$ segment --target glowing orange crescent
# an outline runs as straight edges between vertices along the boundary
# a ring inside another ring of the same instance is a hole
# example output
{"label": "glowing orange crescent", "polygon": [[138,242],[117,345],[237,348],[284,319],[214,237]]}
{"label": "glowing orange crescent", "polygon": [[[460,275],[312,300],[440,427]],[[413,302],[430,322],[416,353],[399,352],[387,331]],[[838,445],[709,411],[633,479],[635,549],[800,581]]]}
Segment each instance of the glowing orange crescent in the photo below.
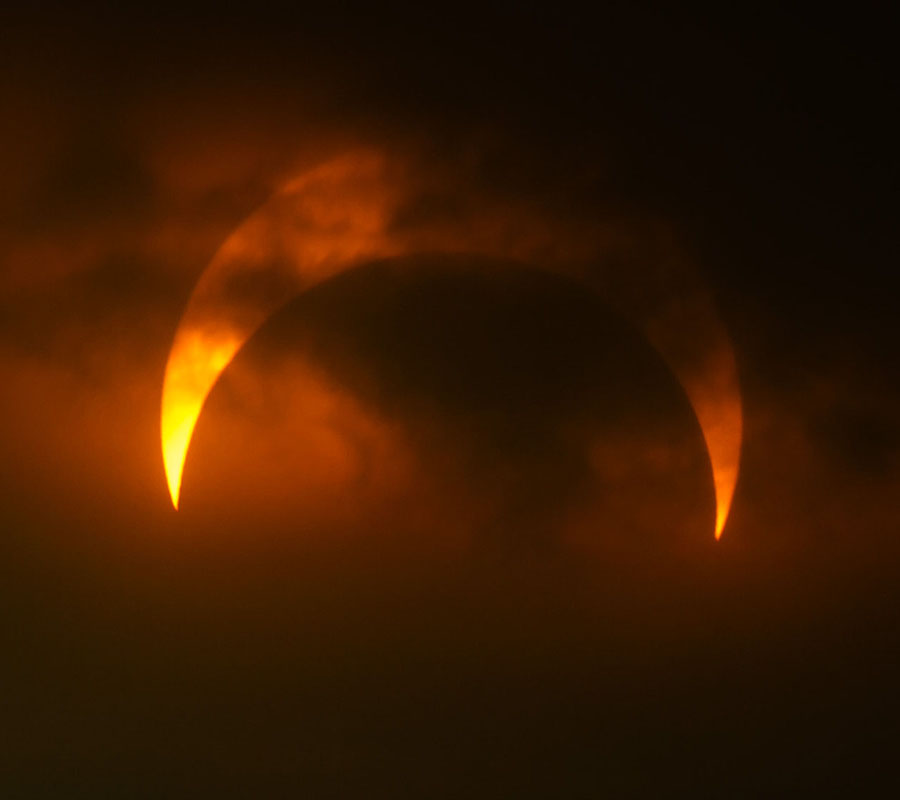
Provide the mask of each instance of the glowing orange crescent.
{"label": "glowing orange crescent", "polygon": [[[172,502],[178,508],[183,468],[195,425],[212,386],[246,341],[278,309],[302,291],[334,275],[373,260],[423,252],[463,252],[541,264],[551,270],[578,275],[642,329],[683,386],[700,425],[712,467],[716,501],[715,537],[720,538],[727,519],[738,474],[742,434],[742,408],[734,353],[710,297],[675,264],[651,274],[639,270],[633,258],[615,269],[606,263],[600,276],[584,268],[624,244],[610,240],[610,228],[597,234],[568,228],[523,208],[482,204],[473,214],[447,214],[451,218],[402,223],[402,211],[430,188],[412,179],[409,170],[382,152],[354,151],[320,165],[287,184],[241,224],[223,244],[196,284],[177,330],[167,364],[162,394],[161,433],[165,470]],[[676,286],[662,285],[675,273]]]}

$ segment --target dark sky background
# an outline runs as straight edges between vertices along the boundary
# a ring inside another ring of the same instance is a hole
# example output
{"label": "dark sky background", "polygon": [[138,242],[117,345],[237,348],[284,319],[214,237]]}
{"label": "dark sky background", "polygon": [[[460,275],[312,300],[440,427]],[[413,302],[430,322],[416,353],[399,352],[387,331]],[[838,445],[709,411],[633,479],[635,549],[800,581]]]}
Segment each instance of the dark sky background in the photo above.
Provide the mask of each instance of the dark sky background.
{"label": "dark sky background", "polygon": [[[510,6],[294,12],[152,7],[136,15],[54,9],[6,15],[0,49],[0,449],[0,708],[0,795],[12,797],[764,797],[859,793],[896,777],[899,695],[900,355],[896,330],[896,91],[888,23],[856,11],[830,18],[729,12],[707,19],[610,9],[586,17],[561,7],[529,12]],[[161,381],[172,336],[193,284],[225,237],[301,164],[359,141],[417,148],[433,166],[467,163],[479,190],[525,199],[571,220],[618,220],[630,230],[659,219],[675,233],[714,293],[738,356],[745,410],[745,449],[732,514],[722,542],[712,540],[713,490],[700,431],[681,388],[648,344],[611,311],[567,281],[521,268],[436,256],[370,265],[327,282],[292,302],[254,337],[211,394],[186,463],[183,510],[171,511],[158,444]]]}

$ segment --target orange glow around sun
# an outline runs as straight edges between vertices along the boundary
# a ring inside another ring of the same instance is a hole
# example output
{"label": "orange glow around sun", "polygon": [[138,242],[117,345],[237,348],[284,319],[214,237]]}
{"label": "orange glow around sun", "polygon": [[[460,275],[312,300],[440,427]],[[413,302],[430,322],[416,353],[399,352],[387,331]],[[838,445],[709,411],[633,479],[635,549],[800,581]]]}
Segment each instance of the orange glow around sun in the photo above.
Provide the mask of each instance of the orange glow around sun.
{"label": "orange glow around sun", "polygon": [[[164,379],[161,416],[162,449],[171,502],[178,509],[184,464],[196,423],[215,382],[247,340],[277,310],[301,292],[337,274],[370,261],[425,252],[465,253],[523,262],[580,278],[647,335],[684,388],[701,428],[710,458],[716,497],[715,537],[720,538],[728,517],[738,473],[742,432],[742,407],[733,350],[710,299],[698,285],[691,303],[666,301],[664,291],[647,291],[646,284],[659,274],[649,267],[647,276],[633,269],[635,259],[604,258],[618,247],[634,247],[639,237],[625,237],[625,244],[611,239],[609,228],[590,233],[547,218],[532,209],[499,203],[476,205],[472,213],[407,221],[402,213],[416,198],[433,196],[437,188],[402,161],[371,150],[359,150],[328,161],[290,181],[238,227],[220,249],[197,283],[176,333]],[[592,275],[586,264],[612,269],[620,262],[627,266],[612,274]]]}

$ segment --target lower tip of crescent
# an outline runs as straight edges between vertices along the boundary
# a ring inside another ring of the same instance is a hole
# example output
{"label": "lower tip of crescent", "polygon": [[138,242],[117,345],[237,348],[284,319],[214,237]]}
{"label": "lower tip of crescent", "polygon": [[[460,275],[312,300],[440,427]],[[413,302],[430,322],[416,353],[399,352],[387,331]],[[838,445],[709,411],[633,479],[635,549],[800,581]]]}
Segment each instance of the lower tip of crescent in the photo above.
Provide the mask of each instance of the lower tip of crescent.
{"label": "lower tip of crescent", "polygon": [[714,534],[716,542],[720,540],[723,534],[724,529],[726,520],[726,517],[723,515],[717,519]]}
{"label": "lower tip of crescent", "polygon": [[181,480],[180,482],[181,475],[179,470],[177,473],[168,469],[166,475],[170,499],[173,507],[177,512],[179,505]]}
{"label": "lower tip of crescent", "polygon": [[169,489],[170,499],[173,507],[177,512],[179,505],[179,493],[178,488],[170,486]]}

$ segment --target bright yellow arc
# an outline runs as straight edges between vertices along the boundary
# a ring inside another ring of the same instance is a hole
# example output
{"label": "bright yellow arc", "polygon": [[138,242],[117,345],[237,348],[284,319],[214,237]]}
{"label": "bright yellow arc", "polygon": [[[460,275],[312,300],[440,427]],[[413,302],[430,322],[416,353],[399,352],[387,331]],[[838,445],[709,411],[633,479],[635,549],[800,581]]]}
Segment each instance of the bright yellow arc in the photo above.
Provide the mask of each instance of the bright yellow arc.
{"label": "bright yellow arc", "polygon": [[452,219],[397,226],[397,212],[419,196],[433,196],[435,188],[380,152],[355,151],[311,169],[279,191],[228,238],[200,278],[177,329],[164,377],[161,416],[162,451],[169,491],[174,507],[178,509],[184,464],[196,423],[213,385],[243,345],[267,319],[294,296],[329,277],[369,261],[420,252],[475,253],[495,258],[543,264],[551,270],[581,277],[608,302],[643,330],[683,386],[702,430],[712,469],[716,502],[715,538],[720,539],[728,517],[738,474],[742,437],[742,406],[733,349],[709,297],[697,286],[688,303],[676,292],[676,302],[665,301],[666,293],[646,291],[647,276],[634,274],[634,260],[625,261],[625,271],[609,276],[584,272],[583,263],[600,261],[610,246],[608,231],[596,238],[547,220],[527,208],[481,206],[470,216],[450,215]]}
{"label": "bright yellow arc", "polygon": [[195,427],[207,395],[217,379],[231,361],[243,342],[237,338],[205,337],[200,334],[180,332],[172,351],[166,373],[163,392],[163,409],[161,427],[164,461],[169,490],[174,507],[178,508],[182,475],[187,452]]}

